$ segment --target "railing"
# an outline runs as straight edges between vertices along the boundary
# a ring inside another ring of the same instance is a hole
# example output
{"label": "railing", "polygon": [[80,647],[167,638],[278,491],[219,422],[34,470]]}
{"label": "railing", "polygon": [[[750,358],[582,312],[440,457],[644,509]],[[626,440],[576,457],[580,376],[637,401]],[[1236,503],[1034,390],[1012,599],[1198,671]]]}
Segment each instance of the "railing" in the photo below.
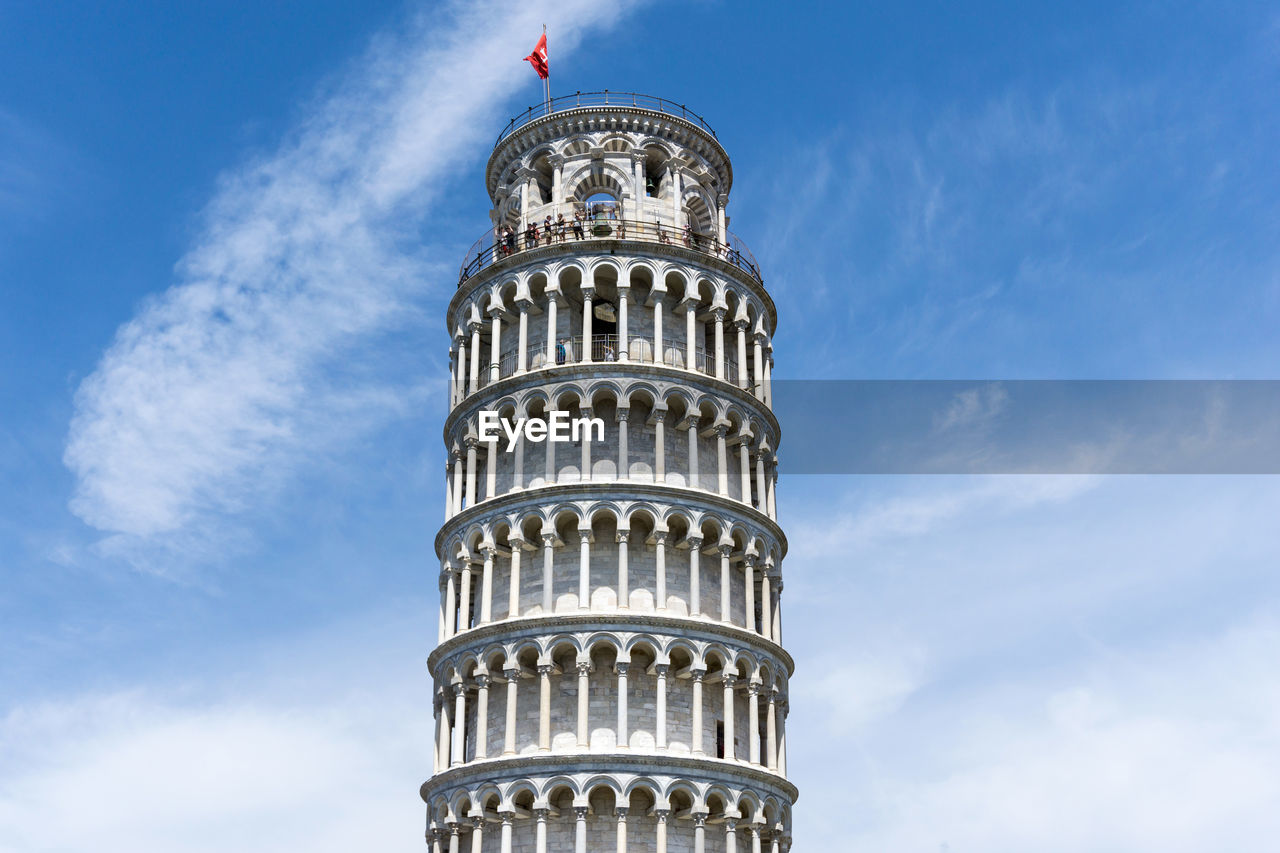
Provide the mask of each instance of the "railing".
{"label": "railing", "polygon": [[[561,338],[552,349],[553,356],[548,360],[545,342],[540,342],[530,347],[526,362],[527,368],[531,370],[549,367],[587,363],[583,356],[583,336]],[[518,366],[518,350],[512,349],[503,353],[496,365],[491,362],[482,370],[478,387],[482,388],[516,374]],[[621,361],[620,336],[613,334],[591,336],[591,363],[609,363]],[[627,352],[627,361],[644,364],[655,364],[652,338],[631,336]],[[686,370],[686,349],[684,343],[664,343],[660,365]],[[715,355],[698,346],[694,353],[694,370],[709,376],[715,376]],[[726,357],[724,381],[738,385],[739,373],[736,358]],[[746,378],[749,385],[756,380],[748,374]]]}
{"label": "railing", "polygon": [[662,98],[644,94],[603,90],[598,92],[576,92],[571,95],[560,96],[532,107],[512,119],[495,140],[495,147],[518,129],[538,119],[558,112],[585,106],[611,106],[640,108],[676,116],[696,124],[716,138],[715,132],[703,117],[691,111],[684,105]]}
{"label": "railing", "polygon": [[640,241],[669,245],[678,245],[725,260],[745,271],[763,285],[763,279],[754,257],[741,240],[730,232],[727,243],[720,242],[715,236],[653,222],[600,217],[553,222],[550,229],[535,224],[518,234],[513,229],[496,240],[490,235],[480,238],[469,250],[459,271],[459,287],[473,275],[494,263],[527,250],[547,246],[607,239]]}

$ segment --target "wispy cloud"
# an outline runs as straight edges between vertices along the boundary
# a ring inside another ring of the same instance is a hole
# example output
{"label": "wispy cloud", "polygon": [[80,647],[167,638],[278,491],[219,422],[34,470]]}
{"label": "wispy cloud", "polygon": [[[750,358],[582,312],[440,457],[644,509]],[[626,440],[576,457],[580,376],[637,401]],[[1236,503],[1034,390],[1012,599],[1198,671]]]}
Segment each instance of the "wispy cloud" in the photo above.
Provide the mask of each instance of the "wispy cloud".
{"label": "wispy cloud", "polygon": [[983,476],[975,477],[925,479],[931,485],[941,482],[943,487],[920,488],[890,497],[876,494],[876,499],[854,507],[832,512],[818,524],[802,522],[792,525],[791,538],[794,543],[794,558],[802,560],[851,546],[860,548],[886,541],[911,538],[931,533],[958,519],[968,516],[982,516],[988,523],[1041,506],[1068,502],[1090,491],[1102,481],[1097,476]]}
{"label": "wispy cloud", "polygon": [[225,175],[206,211],[198,239],[178,266],[175,285],[150,300],[121,328],[96,369],[79,387],[64,460],[78,478],[71,509],[89,524],[110,534],[105,546],[143,561],[155,544],[190,554],[213,548],[215,521],[252,505],[291,477],[301,462],[402,410],[406,392],[380,373],[372,344],[405,321],[431,322],[413,310],[456,259],[433,257],[430,246],[416,246],[427,203],[464,161],[483,152],[502,104],[530,74],[519,58],[543,23],[552,26],[561,55],[593,28],[610,25],[631,7],[574,0],[551,7],[457,3],[407,24],[405,35],[382,34],[330,92],[308,109],[277,151]]}
{"label": "wispy cloud", "polygon": [[5,223],[5,230],[12,233],[25,223],[42,217],[56,204],[69,198],[69,179],[80,180],[83,176],[83,168],[74,152],[53,134],[29,119],[0,107],[0,222]]}
{"label": "wispy cloud", "polygon": [[1000,383],[990,383],[958,392],[953,398],[946,410],[935,417],[934,429],[939,432],[961,429],[979,429],[995,420],[1008,406],[1008,393]]}
{"label": "wispy cloud", "polygon": [[57,699],[21,701],[0,718],[0,850],[13,851],[97,849],[105,853],[234,850],[265,853],[288,849],[349,853],[354,850],[421,851],[424,825],[416,788],[430,772],[432,735],[428,683],[420,677],[418,614],[421,602],[414,607],[381,611],[335,625],[317,636],[272,647],[256,644],[252,661],[203,659],[199,682],[80,691]]}
{"label": "wispy cloud", "polygon": [[[755,242],[782,310],[810,318],[803,347],[778,367],[789,376],[923,376],[1058,377],[1069,363],[1075,376],[1240,376],[1240,367],[1215,375],[1186,353],[1212,339],[1240,345],[1239,330],[1257,327],[1256,314],[1273,308],[1276,205],[1263,189],[1273,184],[1262,140],[1230,133],[1232,102],[1249,70],[1237,70],[1224,81],[1087,77],[1063,80],[1043,89],[1013,87],[975,99],[923,104],[891,92],[851,124],[826,129],[823,137],[784,140],[800,151],[754,201],[766,214]],[[1272,359],[1255,358],[1253,372],[1265,376]],[[1265,354],[1271,346],[1258,335],[1246,343]]]}
{"label": "wispy cloud", "polygon": [[[797,816],[797,841],[832,849],[1013,851],[1265,849],[1255,841],[1280,831],[1272,804],[1280,789],[1272,769],[1280,757],[1280,687],[1273,659],[1280,623],[1275,606],[1277,536],[1271,530],[1280,492],[1269,478],[1196,478],[942,477],[864,480],[844,521],[787,527],[796,551],[787,559],[785,639],[798,664],[792,691],[788,762],[805,798]],[[834,502],[827,493],[814,506]]]}
{"label": "wispy cloud", "polygon": [[982,687],[973,697],[952,697],[944,714],[935,706],[924,714],[907,714],[871,736],[881,745],[868,763],[879,777],[867,794],[865,819],[856,822],[850,843],[868,849],[901,850],[1074,851],[1266,849],[1280,828],[1274,805],[1280,790],[1273,764],[1280,749],[1280,686],[1274,664],[1274,647],[1280,636],[1274,618],[1264,618],[1212,638],[1138,655],[1122,664],[1099,664],[1075,678],[1056,672],[1043,683]]}

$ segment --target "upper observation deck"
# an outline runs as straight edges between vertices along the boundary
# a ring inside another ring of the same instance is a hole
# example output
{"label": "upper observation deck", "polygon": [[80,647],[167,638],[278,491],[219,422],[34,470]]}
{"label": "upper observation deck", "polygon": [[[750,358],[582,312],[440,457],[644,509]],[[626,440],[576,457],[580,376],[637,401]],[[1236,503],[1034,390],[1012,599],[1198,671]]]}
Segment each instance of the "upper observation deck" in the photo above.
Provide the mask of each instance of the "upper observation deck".
{"label": "upper observation deck", "polygon": [[759,265],[746,244],[732,232],[724,231],[724,242],[714,233],[700,233],[687,225],[679,228],[654,221],[628,220],[618,218],[615,204],[599,203],[582,218],[556,219],[550,227],[534,222],[519,233],[508,229],[495,236],[491,231],[479,238],[467,252],[459,269],[458,288],[462,287],[472,276],[501,261],[518,258],[520,254],[531,249],[561,247],[568,251],[592,250],[593,245],[605,240],[643,242],[672,247],[681,247],[708,258],[725,261],[746,273],[763,287],[764,281]]}
{"label": "upper observation deck", "polygon": [[[533,106],[511,119],[497,137],[486,168],[486,187],[495,202],[504,195],[504,187],[526,176],[540,149],[551,149],[555,158],[589,155],[597,159],[603,154],[634,153],[644,157],[647,149],[653,166],[659,165],[655,158],[664,162],[674,157],[689,163],[698,162],[716,193],[727,194],[733,179],[729,159],[714,129],[701,115],[672,100],[646,94],[605,90],[596,92],[575,92]],[[608,143],[615,134],[631,138],[624,150]]]}
{"label": "upper observation deck", "polygon": [[612,107],[616,109],[628,108],[653,112],[680,118],[696,125],[711,135],[712,139],[717,138],[714,129],[702,116],[690,110],[684,105],[660,97],[636,93],[603,91],[597,92],[577,92],[571,95],[560,96],[532,107],[512,118],[508,124],[500,133],[494,143],[495,149],[506,139],[518,130],[531,123],[558,113],[588,107]]}

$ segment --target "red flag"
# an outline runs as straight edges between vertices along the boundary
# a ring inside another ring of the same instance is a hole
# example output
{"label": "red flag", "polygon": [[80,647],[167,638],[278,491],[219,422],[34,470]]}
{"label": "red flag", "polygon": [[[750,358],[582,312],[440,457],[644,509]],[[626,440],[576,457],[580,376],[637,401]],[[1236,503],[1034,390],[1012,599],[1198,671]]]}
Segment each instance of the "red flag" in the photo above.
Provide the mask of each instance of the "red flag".
{"label": "red flag", "polygon": [[544,32],[537,43],[534,50],[525,60],[530,62],[541,79],[548,79],[549,75],[547,40],[545,32]]}

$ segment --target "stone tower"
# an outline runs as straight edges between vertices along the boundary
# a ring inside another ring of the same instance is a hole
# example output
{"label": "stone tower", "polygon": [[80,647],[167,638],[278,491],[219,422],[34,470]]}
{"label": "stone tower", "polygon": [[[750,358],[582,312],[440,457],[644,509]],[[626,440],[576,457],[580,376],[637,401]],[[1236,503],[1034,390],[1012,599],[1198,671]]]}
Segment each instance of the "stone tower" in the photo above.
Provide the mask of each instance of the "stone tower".
{"label": "stone tower", "polygon": [[[774,462],[781,431],[771,409],[771,342],[777,315],[753,258],[725,227],[732,172],[726,152],[704,119],[662,98],[604,92],[559,98],[513,119],[498,138],[485,170],[494,226],[467,256],[446,319],[452,339],[451,405],[444,432],[448,453],[446,519],[435,541],[441,564],[439,645],[429,657],[437,726],[435,774],[421,786],[432,853],[580,853],[618,850],[787,852],[796,789],[786,778],[786,719],[793,662],[780,643],[783,534],[776,521]],[[486,427],[494,418],[535,423],[596,418],[601,422],[563,443]]]}

